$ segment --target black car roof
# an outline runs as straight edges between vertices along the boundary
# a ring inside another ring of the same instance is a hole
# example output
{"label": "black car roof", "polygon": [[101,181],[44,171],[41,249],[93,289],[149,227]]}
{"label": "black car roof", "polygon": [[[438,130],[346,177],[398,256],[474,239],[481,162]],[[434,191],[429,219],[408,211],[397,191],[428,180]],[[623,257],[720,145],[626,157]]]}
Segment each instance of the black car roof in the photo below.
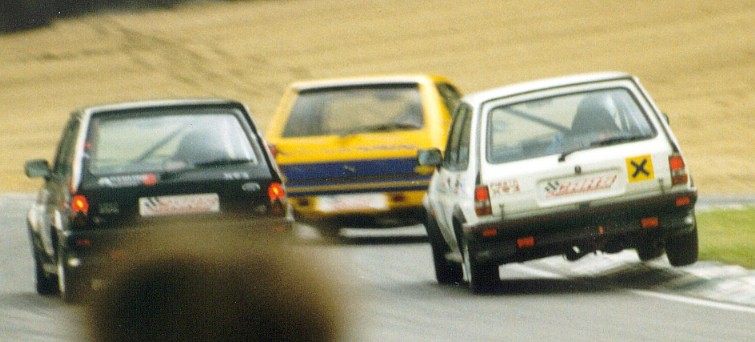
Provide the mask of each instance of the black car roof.
{"label": "black car roof", "polygon": [[189,107],[218,106],[226,106],[242,108],[248,112],[247,108],[240,101],[225,99],[161,99],[159,100],[150,100],[125,102],[97,105],[81,108],[75,111],[72,115],[82,117],[89,116],[96,113],[116,111],[127,111],[132,109],[145,108],[166,108]]}

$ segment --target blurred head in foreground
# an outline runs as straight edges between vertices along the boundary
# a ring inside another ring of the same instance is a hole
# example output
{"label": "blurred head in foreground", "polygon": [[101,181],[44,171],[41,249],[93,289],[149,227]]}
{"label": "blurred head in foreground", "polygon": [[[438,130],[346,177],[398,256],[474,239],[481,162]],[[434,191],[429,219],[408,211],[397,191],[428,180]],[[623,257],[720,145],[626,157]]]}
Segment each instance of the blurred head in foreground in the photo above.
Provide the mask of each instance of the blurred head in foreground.
{"label": "blurred head in foreground", "polygon": [[[310,261],[291,254],[290,250],[281,245],[258,243],[239,243],[237,239],[220,239],[215,235],[202,239],[195,236],[177,241],[174,235],[160,247],[152,246],[147,254],[143,245],[127,263],[122,262],[114,267],[116,274],[112,282],[101,291],[88,309],[92,338],[97,341],[330,341],[341,339],[341,312],[333,291],[315,272]],[[152,237],[151,241],[163,241]]]}

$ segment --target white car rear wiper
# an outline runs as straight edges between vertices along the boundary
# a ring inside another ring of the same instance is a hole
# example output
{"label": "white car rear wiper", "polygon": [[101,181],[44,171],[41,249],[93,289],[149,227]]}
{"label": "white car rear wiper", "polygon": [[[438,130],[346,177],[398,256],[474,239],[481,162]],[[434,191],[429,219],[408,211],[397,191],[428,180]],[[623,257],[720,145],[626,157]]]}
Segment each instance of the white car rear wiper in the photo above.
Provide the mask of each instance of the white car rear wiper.
{"label": "white car rear wiper", "polygon": [[617,136],[599,140],[591,142],[589,146],[604,146],[622,143],[640,140],[650,138],[649,136],[643,135],[630,135],[628,136]]}
{"label": "white car rear wiper", "polygon": [[563,162],[567,156],[573,153],[580,151],[589,149],[593,147],[613,145],[616,144],[634,141],[650,138],[650,136],[642,135],[630,135],[628,136],[619,136],[611,137],[604,139],[597,140],[592,142],[587,146],[582,146],[572,149],[567,150],[561,153],[558,159],[559,162]]}
{"label": "white car rear wiper", "polygon": [[567,156],[571,154],[579,151],[586,150],[591,148],[591,146],[581,146],[579,147],[567,150],[561,153],[558,159],[559,162],[563,162]]}

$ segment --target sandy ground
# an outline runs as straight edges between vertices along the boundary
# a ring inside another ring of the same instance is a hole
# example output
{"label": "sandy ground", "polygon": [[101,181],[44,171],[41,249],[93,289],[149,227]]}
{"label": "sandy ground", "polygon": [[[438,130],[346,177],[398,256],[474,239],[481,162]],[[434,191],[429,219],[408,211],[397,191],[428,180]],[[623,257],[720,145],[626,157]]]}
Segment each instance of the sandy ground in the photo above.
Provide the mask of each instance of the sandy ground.
{"label": "sandy ground", "polygon": [[41,182],[24,178],[22,164],[29,158],[51,158],[62,126],[71,110],[91,104],[148,98],[183,97],[222,97],[238,99],[248,104],[264,129],[287,83],[300,79],[386,73],[435,73],[449,77],[466,93],[513,82],[582,72],[618,70],[638,75],[659,105],[669,116],[702,194],[755,193],[754,129],[755,89],[755,1],[605,1],[583,0],[543,2],[535,1],[445,1],[365,0],[323,1],[268,1],[194,3],[167,10],[132,13],[105,13],[56,21],[49,27],[0,37],[0,143],[4,159],[0,169],[0,192],[34,192]]}

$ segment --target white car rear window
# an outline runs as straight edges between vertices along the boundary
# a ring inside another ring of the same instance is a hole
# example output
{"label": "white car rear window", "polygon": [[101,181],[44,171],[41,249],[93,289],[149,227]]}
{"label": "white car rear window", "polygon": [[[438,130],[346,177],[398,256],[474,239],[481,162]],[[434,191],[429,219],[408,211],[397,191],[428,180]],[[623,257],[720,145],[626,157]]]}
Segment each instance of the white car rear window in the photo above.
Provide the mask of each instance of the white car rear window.
{"label": "white car rear window", "polygon": [[652,138],[655,132],[644,113],[627,89],[615,88],[597,91],[574,93],[522,102],[493,108],[488,114],[487,149],[487,160],[491,163],[504,163],[579,150]]}

